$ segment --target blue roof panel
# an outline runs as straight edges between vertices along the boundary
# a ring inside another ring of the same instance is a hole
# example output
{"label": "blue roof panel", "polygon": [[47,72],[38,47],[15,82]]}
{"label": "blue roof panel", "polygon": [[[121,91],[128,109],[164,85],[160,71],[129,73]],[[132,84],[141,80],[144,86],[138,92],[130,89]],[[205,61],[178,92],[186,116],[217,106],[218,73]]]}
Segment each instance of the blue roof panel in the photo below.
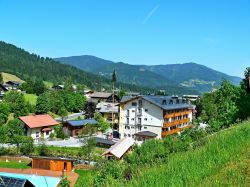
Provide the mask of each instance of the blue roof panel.
{"label": "blue roof panel", "polygon": [[98,123],[95,119],[85,119],[81,120],[71,120],[67,121],[69,125],[76,127],[83,126],[88,124],[95,125]]}

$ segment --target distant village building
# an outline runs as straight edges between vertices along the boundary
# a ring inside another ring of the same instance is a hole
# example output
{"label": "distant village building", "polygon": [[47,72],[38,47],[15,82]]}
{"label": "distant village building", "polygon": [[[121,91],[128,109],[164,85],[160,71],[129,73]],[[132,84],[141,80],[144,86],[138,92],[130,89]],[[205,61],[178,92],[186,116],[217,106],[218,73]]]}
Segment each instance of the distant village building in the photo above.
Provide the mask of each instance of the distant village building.
{"label": "distant village building", "polygon": [[21,82],[15,81],[10,81],[6,82],[6,85],[8,85],[8,89],[11,90],[17,90],[21,88],[19,87],[23,84]]}
{"label": "distant village building", "polygon": [[59,124],[59,123],[50,116],[46,114],[44,115],[39,115],[23,116],[18,118],[25,124],[27,136],[30,136],[34,139],[47,138],[49,138],[50,134],[53,133],[54,133],[54,127]]}
{"label": "distant village building", "polygon": [[[113,95],[112,93],[102,92],[94,92],[94,93],[90,95],[91,101],[96,103],[101,102],[107,102],[112,103],[113,99]],[[119,97],[115,94],[114,97],[114,103],[116,103],[120,101]]]}
{"label": "distant village building", "polygon": [[112,121],[112,112],[113,110],[114,122],[114,123],[118,124],[119,118],[119,110],[118,112],[119,108],[119,103],[114,103],[114,108],[112,103],[104,102],[99,102],[101,103],[97,103],[96,108],[96,112],[98,112],[102,114],[103,118],[107,121],[111,123]]}
{"label": "distant village building", "polygon": [[195,100],[199,99],[199,95],[183,95],[183,99],[184,98],[190,101],[197,101]]}
{"label": "distant village building", "polygon": [[139,141],[143,141],[150,138],[164,138],[165,136],[181,132],[183,129],[191,127],[192,118],[194,106],[190,104],[188,100],[183,98],[178,97],[166,96],[124,96],[120,103],[119,133],[121,138],[126,137],[132,137]]}

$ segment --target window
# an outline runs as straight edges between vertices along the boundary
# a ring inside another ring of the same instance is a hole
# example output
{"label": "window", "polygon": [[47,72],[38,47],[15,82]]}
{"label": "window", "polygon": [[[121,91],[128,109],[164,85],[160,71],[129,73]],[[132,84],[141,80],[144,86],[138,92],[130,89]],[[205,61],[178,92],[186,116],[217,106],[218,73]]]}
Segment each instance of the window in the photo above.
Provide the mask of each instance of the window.
{"label": "window", "polygon": [[129,118],[127,118],[126,123],[129,124]]}
{"label": "window", "polygon": [[49,135],[49,131],[47,131],[46,134],[47,137]]}
{"label": "window", "polygon": [[162,100],[162,105],[166,105],[166,100]]}
{"label": "window", "polygon": [[130,127],[129,126],[125,126],[125,129],[130,129]]}
{"label": "window", "polygon": [[129,110],[127,110],[126,115],[127,116],[129,116]]}
{"label": "window", "polygon": [[132,112],[135,112],[135,110],[132,110]]}
{"label": "window", "polygon": [[134,129],[136,127],[132,126],[131,125],[131,129]]}
{"label": "window", "polygon": [[39,136],[39,132],[36,132],[36,138],[40,137]]}
{"label": "window", "polygon": [[145,112],[148,112],[148,109],[145,109]]}
{"label": "window", "polygon": [[147,118],[144,118],[144,121],[147,121]]}
{"label": "window", "polygon": [[137,106],[137,103],[136,102],[132,102],[132,106]]}
{"label": "window", "polygon": [[138,100],[138,103],[139,107],[142,107],[142,100]]}
{"label": "window", "polygon": [[132,118],[130,119],[133,121],[136,119]]}
{"label": "window", "polygon": [[144,129],[147,129],[147,127],[144,127]]}
{"label": "window", "polygon": [[128,136],[126,135],[128,134],[124,133],[124,137]]}
{"label": "window", "polygon": [[130,133],[129,135],[128,133],[128,137],[131,137]]}

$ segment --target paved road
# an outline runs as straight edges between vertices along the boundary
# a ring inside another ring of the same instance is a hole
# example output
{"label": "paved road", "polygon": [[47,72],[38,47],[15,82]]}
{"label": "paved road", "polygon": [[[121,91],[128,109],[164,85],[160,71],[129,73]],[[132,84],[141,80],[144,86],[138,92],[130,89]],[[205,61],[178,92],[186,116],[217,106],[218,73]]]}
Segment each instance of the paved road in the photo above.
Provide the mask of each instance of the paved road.
{"label": "paved road", "polygon": [[[77,113],[71,114],[66,117],[65,116],[63,120],[65,121],[74,119],[79,117],[83,115],[82,111],[81,113]],[[60,116],[59,118],[55,118],[56,121],[62,121],[62,119]]]}
{"label": "paved road", "polygon": [[[47,140],[46,139],[45,144],[51,146],[66,147],[80,147],[84,144],[78,139],[70,137],[70,139],[66,140],[49,141]],[[37,145],[40,143],[36,142],[35,141],[35,145]]]}

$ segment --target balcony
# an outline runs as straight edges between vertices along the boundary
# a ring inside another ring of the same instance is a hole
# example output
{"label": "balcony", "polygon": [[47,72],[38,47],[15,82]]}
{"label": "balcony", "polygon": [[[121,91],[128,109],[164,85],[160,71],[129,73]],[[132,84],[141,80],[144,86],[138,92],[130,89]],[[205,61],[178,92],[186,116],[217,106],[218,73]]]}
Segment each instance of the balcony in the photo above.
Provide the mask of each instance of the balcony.
{"label": "balcony", "polygon": [[185,129],[187,128],[191,128],[192,126],[193,125],[189,125],[181,128],[177,128],[169,131],[165,131],[161,133],[163,139],[165,136],[166,136],[174,134],[180,132]]}
{"label": "balcony", "polygon": [[162,134],[162,138],[164,138],[166,136],[174,134],[179,132],[183,129],[179,128],[174,129],[169,131],[162,132],[161,136]]}
{"label": "balcony", "polygon": [[166,122],[163,124],[163,128],[165,128],[175,126],[183,123],[187,123],[190,122],[190,118],[186,118],[184,119],[178,120],[171,122]]}
{"label": "balcony", "polygon": [[168,114],[165,115],[164,118],[169,118],[173,117],[186,115],[192,113],[192,111],[190,110],[186,110],[188,111],[180,112],[179,112]]}

